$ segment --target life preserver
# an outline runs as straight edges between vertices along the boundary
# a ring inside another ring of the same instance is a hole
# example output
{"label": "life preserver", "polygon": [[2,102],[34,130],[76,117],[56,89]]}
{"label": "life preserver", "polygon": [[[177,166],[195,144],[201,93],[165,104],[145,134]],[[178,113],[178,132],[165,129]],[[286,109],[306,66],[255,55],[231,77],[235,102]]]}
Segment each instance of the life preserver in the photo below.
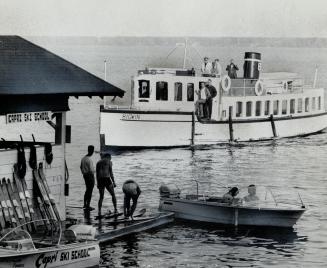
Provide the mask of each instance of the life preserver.
{"label": "life preserver", "polygon": [[228,92],[231,86],[231,80],[229,76],[228,75],[224,75],[221,80],[221,86],[224,92]]}
{"label": "life preserver", "polygon": [[255,85],[255,93],[257,96],[261,96],[263,93],[263,84],[261,80],[257,80],[256,84]]}
{"label": "life preserver", "polygon": [[287,81],[283,81],[282,84],[282,88],[284,92],[287,92],[288,88],[288,84]]}

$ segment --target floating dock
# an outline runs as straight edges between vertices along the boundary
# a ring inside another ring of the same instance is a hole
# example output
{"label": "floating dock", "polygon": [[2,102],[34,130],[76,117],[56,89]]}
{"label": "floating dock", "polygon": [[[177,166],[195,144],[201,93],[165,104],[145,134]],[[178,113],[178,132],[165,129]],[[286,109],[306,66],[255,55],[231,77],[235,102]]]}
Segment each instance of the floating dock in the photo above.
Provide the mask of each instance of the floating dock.
{"label": "floating dock", "polygon": [[81,209],[68,207],[67,210],[68,214],[67,218],[73,218],[75,221],[91,225],[97,228],[98,232],[97,239],[100,243],[105,243],[126,236],[146,231],[163,226],[174,221],[174,213],[170,212],[165,212],[149,213],[145,216],[139,217],[134,217],[134,220],[126,219],[122,217],[113,218],[105,219],[106,218],[96,220],[94,215],[91,213],[85,213],[83,218],[83,211],[81,214]]}

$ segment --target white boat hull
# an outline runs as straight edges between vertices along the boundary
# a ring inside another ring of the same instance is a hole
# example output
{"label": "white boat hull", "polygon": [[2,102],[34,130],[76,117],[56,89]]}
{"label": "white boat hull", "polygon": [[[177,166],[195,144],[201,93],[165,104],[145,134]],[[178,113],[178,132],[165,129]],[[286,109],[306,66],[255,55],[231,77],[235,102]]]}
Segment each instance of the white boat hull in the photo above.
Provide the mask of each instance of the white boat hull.
{"label": "white boat hull", "polygon": [[52,268],[59,267],[72,268],[79,267],[77,268],[96,267],[99,265],[100,255],[100,250],[98,242],[89,242],[85,243],[80,243],[65,245],[60,245],[60,247],[52,247],[40,249],[33,251],[21,251],[15,252],[4,249],[0,250],[0,268],[6,268],[20,267],[31,268]]}
{"label": "white boat hull", "polygon": [[162,198],[160,201],[159,209],[165,211],[174,212],[175,217],[180,219],[204,222],[239,226],[237,225],[259,226],[282,227],[293,227],[306,209],[298,208],[274,208],[256,207],[234,206],[223,205],[213,202],[197,201],[169,198]]}
{"label": "white boat hull", "polygon": [[[199,122],[195,117],[194,124],[192,121],[192,113],[188,112],[166,112],[162,111],[158,112],[146,111],[124,110],[114,110],[106,109],[101,111],[101,128],[100,133],[105,135],[105,145],[111,147],[127,148],[132,147],[138,148],[157,147],[184,147],[192,145],[209,145],[213,144],[226,143],[230,141],[230,126],[228,121],[207,121]],[[319,132],[323,130],[327,127],[327,113],[322,113],[313,115],[286,117],[278,117],[274,118],[275,130],[275,137],[274,135],[271,122],[268,117],[256,119],[242,120],[235,120],[232,122],[233,134],[233,140],[241,142],[266,140],[307,135]]]}

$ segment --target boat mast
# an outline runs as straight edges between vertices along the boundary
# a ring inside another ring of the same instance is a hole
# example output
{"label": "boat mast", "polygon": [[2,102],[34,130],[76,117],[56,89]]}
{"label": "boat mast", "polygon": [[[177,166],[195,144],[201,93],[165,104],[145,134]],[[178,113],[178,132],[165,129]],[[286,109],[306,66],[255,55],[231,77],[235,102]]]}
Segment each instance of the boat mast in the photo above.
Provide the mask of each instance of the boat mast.
{"label": "boat mast", "polygon": [[184,51],[183,65],[183,69],[185,69],[186,65],[186,61],[187,51],[187,38],[185,38]]}
{"label": "boat mast", "polygon": [[[107,62],[108,61],[104,60],[104,80],[107,81]],[[103,99],[103,105],[105,109],[106,103],[106,96],[104,96]]]}

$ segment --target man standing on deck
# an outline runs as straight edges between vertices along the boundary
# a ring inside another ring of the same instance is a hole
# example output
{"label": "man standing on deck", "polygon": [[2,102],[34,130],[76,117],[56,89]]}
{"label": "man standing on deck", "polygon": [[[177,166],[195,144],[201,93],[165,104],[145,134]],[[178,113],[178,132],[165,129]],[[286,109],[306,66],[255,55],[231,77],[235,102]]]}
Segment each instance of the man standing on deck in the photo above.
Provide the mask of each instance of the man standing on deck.
{"label": "man standing on deck", "polygon": [[[131,217],[133,220],[133,214],[136,208],[138,198],[141,193],[141,191],[138,185],[135,181],[131,180],[128,180],[124,182],[122,189],[124,193],[124,215],[127,219],[127,217]],[[132,199],[132,206],[130,206],[130,202]]]}
{"label": "man standing on deck", "polygon": [[204,58],[203,62],[201,66],[202,76],[211,76],[212,68],[212,64],[213,63],[209,62],[209,58],[208,57],[204,57]]}
{"label": "man standing on deck", "polygon": [[108,153],[104,153],[106,154],[102,155],[102,159],[98,161],[96,166],[97,188],[98,186],[100,196],[98,204],[98,214],[101,215],[102,201],[103,203],[104,193],[105,189],[109,190],[108,191],[111,195],[114,208],[114,213],[118,213],[117,210],[117,203],[115,194],[114,189],[116,186],[113,174],[112,168],[111,155]]}
{"label": "man standing on deck", "polygon": [[230,63],[231,64],[227,65],[226,70],[228,72],[228,76],[232,79],[236,79],[237,77],[237,71],[239,70],[238,66],[234,64],[233,59],[232,60],[231,58]]}
{"label": "man standing on deck", "polygon": [[216,97],[217,93],[217,92],[216,88],[212,85],[212,80],[210,79],[208,79],[206,86],[210,94],[209,93],[206,100],[206,104],[207,114],[208,119],[211,119],[212,111],[212,106],[213,98]]}
{"label": "man standing on deck", "polygon": [[94,208],[90,207],[91,199],[95,181],[94,174],[95,172],[93,162],[91,158],[94,152],[94,146],[89,144],[88,149],[88,154],[83,157],[81,161],[80,168],[84,178],[85,182],[86,190],[84,196],[84,204],[83,208],[87,210],[94,210]]}

